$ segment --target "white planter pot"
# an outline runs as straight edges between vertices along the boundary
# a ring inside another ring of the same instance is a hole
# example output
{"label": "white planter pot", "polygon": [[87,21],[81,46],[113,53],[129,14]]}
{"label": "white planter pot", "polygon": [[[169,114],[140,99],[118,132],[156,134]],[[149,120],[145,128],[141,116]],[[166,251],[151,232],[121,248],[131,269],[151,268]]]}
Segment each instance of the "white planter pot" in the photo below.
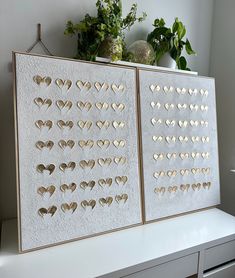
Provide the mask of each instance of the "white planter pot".
{"label": "white planter pot", "polygon": [[170,68],[172,69],[176,69],[177,65],[175,60],[171,57],[169,53],[165,53],[159,61],[158,60],[157,66]]}

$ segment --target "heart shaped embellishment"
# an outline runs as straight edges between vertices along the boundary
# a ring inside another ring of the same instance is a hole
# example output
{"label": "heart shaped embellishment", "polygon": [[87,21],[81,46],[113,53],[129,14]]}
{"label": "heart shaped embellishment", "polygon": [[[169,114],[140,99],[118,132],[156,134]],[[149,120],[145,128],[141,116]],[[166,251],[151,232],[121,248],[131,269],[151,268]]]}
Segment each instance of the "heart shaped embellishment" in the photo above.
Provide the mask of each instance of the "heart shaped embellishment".
{"label": "heart shaped embellishment", "polygon": [[67,184],[63,184],[60,186],[60,190],[65,193],[65,192],[70,191],[71,191],[71,193],[75,191],[77,187],[78,186],[74,183],[72,183],[68,185]]}
{"label": "heart shaped embellishment", "polygon": [[104,140],[99,140],[98,139],[97,144],[100,148],[104,148],[103,147],[107,149],[110,145],[110,141],[106,139]]}
{"label": "heart shaped embellishment", "polygon": [[85,161],[87,160],[83,160],[79,162],[80,167],[83,169],[88,168],[93,169],[95,165],[95,160],[91,160]]}
{"label": "heart shaped embellishment", "polygon": [[194,191],[198,190],[199,191],[200,190],[202,185],[200,184],[202,183],[198,183],[196,184],[192,184],[192,188]]}
{"label": "heart shaped embellishment", "polygon": [[202,158],[204,159],[208,159],[210,155],[210,153],[208,152],[205,152],[201,153]]}
{"label": "heart shaped embellishment", "polygon": [[196,127],[200,124],[199,123],[198,121],[190,120],[190,124],[192,127]]}
{"label": "heart shaped embellishment", "polygon": [[175,170],[171,171],[170,169],[168,172],[167,170],[167,176],[171,178],[176,176],[177,175],[177,171]]}
{"label": "heart shaped embellishment", "polygon": [[57,209],[57,208],[56,206],[52,206],[47,209],[45,208],[41,208],[38,210],[38,214],[42,217],[43,217],[48,214],[52,215],[51,216],[51,217],[56,213]]}
{"label": "heart shaped embellishment", "polygon": [[96,201],[94,200],[88,200],[90,201],[86,200],[84,200],[81,202],[81,206],[85,209],[88,207],[91,207],[93,210],[96,205]]}
{"label": "heart shaped embellishment", "polygon": [[159,102],[155,102],[153,100],[150,104],[152,108],[156,108],[155,107],[158,109],[162,108],[161,107],[161,104]]}
{"label": "heart shaped embellishment", "polygon": [[210,172],[210,168],[202,168],[201,171],[204,175],[208,175]]}
{"label": "heart shaped embellishment", "polygon": [[48,148],[50,150],[53,148],[54,144],[54,142],[50,141],[42,142],[44,141],[39,141],[36,143],[36,147],[40,150],[42,150],[44,148]]}
{"label": "heart shaped embellishment", "polygon": [[184,110],[187,109],[187,104],[179,104],[181,103],[177,104],[177,108],[180,110]]}
{"label": "heart shaped embellishment", "polygon": [[192,174],[194,174],[195,175],[200,173],[201,172],[200,168],[192,168],[191,170]]}
{"label": "heart shaped embellishment", "polygon": [[34,82],[38,85],[41,86],[39,85],[44,85],[48,87],[50,85],[52,81],[53,80],[49,77],[48,76],[42,77],[38,75],[37,75],[33,77]]}
{"label": "heart shaped embellishment", "polygon": [[173,110],[175,106],[176,105],[172,104],[166,103],[164,106],[167,111],[171,110],[169,109]]}
{"label": "heart shaped embellishment", "polygon": [[110,158],[104,158],[106,159],[102,158],[100,158],[97,160],[98,164],[102,167],[104,166],[108,166],[112,163],[112,159]]}
{"label": "heart shaped embellishment", "polygon": [[92,104],[90,102],[86,102],[78,101],[77,104],[78,107],[81,111],[86,110],[87,112],[92,108]]}
{"label": "heart shaped embellishment", "polygon": [[200,137],[198,136],[192,136],[191,139],[193,143],[199,142],[200,141]]}
{"label": "heart shaped embellishment", "polygon": [[206,189],[208,189],[209,190],[211,186],[211,182],[204,182],[203,184],[203,188]]}
{"label": "heart shaped embellishment", "polygon": [[99,92],[101,90],[105,90],[106,92],[109,88],[109,85],[106,83],[95,82],[94,87],[95,85],[96,90]]}
{"label": "heart shaped embellishment", "polygon": [[176,193],[178,189],[178,186],[169,186],[168,188],[168,192],[171,193]]}
{"label": "heart shaped embellishment", "polygon": [[197,105],[190,104],[190,106],[189,107],[191,111],[193,111],[197,112],[199,108],[199,106]]}
{"label": "heart shaped embellishment", "polygon": [[47,110],[52,104],[52,100],[50,99],[43,99],[39,97],[37,98],[35,98],[34,101],[36,105],[40,108],[43,106],[47,106]]}
{"label": "heart shaped embellishment", "polygon": [[150,90],[153,92],[151,93],[158,92],[162,89],[161,88],[159,85],[152,85],[154,84],[150,85]]}
{"label": "heart shaped embellishment", "polygon": [[37,193],[41,195],[42,197],[45,193],[49,193],[50,197],[53,195],[56,189],[54,185],[52,185],[48,187],[47,188],[42,186],[37,189]]}
{"label": "heart shaped embellishment", "polygon": [[70,101],[65,101],[59,100],[57,101],[56,102],[57,107],[61,110],[61,111],[65,109],[68,111],[72,108],[72,102]]}
{"label": "heart shaped embellishment", "polygon": [[164,195],[165,191],[166,193],[166,188],[164,187],[158,187],[154,189],[154,193],[158,194],[159,195]]}
{"label": "heart shaped embellishment", "polygon": [[84,82],[80,80],[79,79],[76,83],[77,86],[79,90],[81,90],[86,89],[87,91],[91,89],[92,86],[90,82],[86,81]]}
{"label": "heart shaped embellishment", "polygon": [[188,121],[184,120],[186,121],[179,120],[178,123],[179,127],[182,128],[186,128],[188,125]]}
{"label": "heart shaped embellishment", "polygon": [[114,84],[112,84],[111,87],[114,93],[124,92],[124,90],[125,88],[123,84],[118,85]]}
{"label": "heart shaped embellishment", "polygon": [[120,111],[120,112],[124,110],[125,109],[125,105],[122,103],[112,103],[111,106],[114,111]]}
{"label": "heart shaped embellishment", "polygon": [[209,125],[208,121],[201,120],[203,121],[200,121],[201,126],[204,127],[208,127],[208,123]]}
{"label": "heart shaped embellishment", "polygon": [[201,105],[200,108],[202,112],[207,112],[209,108],[208,107],[207,105]]}
{"label": "heart shaped embellishment", "polygon": [[179,94],[184,95],[187,91],[187,89],[183,88],[176,88],[176,92]]}
{"label": "heart shaped embellishment", "polygon": [[71,202],[70,204],[66,203],[63,203],[61,206],[62,211],[65,213],[69,211],[72,211],[73,214],[77,208],[77,206],[78,206],[76,202]]}
{"label": "heart shaped embellishment", "polygon": [[191,184],[184,184],[180,185],[180,190],[184,192],[185,191],[189,191],[190,185]]}
{"label": "heart shaped embellishment", "polygon": [[209,143],[210,139],[211,138],[207,137],[203,136],[201,139],[202,143]]}
{"label": "heart shaped embellishment", "polygon": [[181,169],[180,172],[181,175],[184,176],[189,174],[189,170],[187,169]]}
{"label": "heart shaped embellishment", "polygon": [[154,154],[153,156],[154,160],[157,160],[155,161],[159,160],[163,160],[164,158],[164,154],[162,153],[160,154]]}
{"label": "heart shaped embellishment", "polygon": [[159,119],[153,118],[152,117],[151,122],[153,126],[157,124],[162,124],[162,119]]}
{"label": "heart shaped embellishment", "polygon": [[167,153],[166,156],[168,160],[175,159],[176,159],[177,155],[176,153]]}
{"label": "heart shaped embellishment", "polygon": [[116,148],[121,148],[125,147],[126,143],[126,141],[124,140],[115,140],[114,139],[113,144]]}
{"label": "heart shaped embellishment", "polygon": [[115,196],[115,200],[118,204],[122,202],[125,203],[126,203],[128,199],[128,195],[127,194],[123,194],[121,195],[117,195]]}
{"label": "heart shaped embellishment", "polygon": [[164,86],[163,89],[165,93],[172,93],[174,91],[174,87],[170,86],[171,87]]}
{"label": "heart shaped embellishment", "polygon": [[161,172],[154,172],[153,176],[155,177],[153,178],[159,179],[157,178],[164,177],[165,176],[165,172],[163,171],[159,171]]}
{"label": "heart shaped embellishment", "polygon": [[80,129],[87,129],[88,130],[92,127],[93,123],[90,121],[84,121],[80,120],[79,122],[78,120],[78,125]]}
{"label": "heart shaped embellishment", "polygon": [[88,189],[87,188],[91,190],[94,188],[95,184],[96,184],[94,180],[92,180],[88,182],[84,181],[83,180],[80,184],[80,187],[84,190]]}
{"label": "heart shaped embellishment", "polygon": [[111,186],[113,181],[112,178],[108,178],[104,179],[100,179],[99,178],[98,183],[101,187],[108,186],[110,187]]}
{"label": "heart shaped embellishment", "polygon": [[126,176],[118,176],[114,178],[116,179],[115,180],[118,185],[125,185],[127,183],[128,179],[128,177]]}
{"label": "heart shaped embellishment", "polygon": [[178,138],[181,144],[182,143],[187,143],[189,139],[188,138],[187,136],[179,136]]}
{"label": "heart shaped embellishment", "polygon": [[168,144],[175,143],[176,141],[176,137],[174,136],[167,136],[165,139]]}
{"label": "heart shaped embellishment", "polygon": [[115,129],[120,128],[124,128],[125,126],[125,122],[121,121],[113,121],[112,124]]}
{"label": "heart shaped embellishment", "polygon": [[50,175],[54,172],[55,168],[55,165],[51,164],[50,164],[46,166],[43,164],[39,164],[36,169],[38,169],[36,170],[40,173],[43,173],[45,171],[49,171],[49,175]]}
{"label": "heart shaped embellishment", "polygon": [[196,152],[192,152],[191,155],[192,158],[195,159],[196,159],[200,157],[200,153]]}
{"label": "heart shaped embellishment", "polygon": [[78,143],[78,145],[82,148],[87,147],[91,149],[93,147],[94,143],[94,141],[92,140],[86,140],[88,141],[83,140],[79,140]]}
{"label": "heart shaped embellishment", "polygon": [[122,164],[122,165],[126,163],[127,160],[126,157],[121,157],[123,156],[119,157],[114,157],[113,162],[114,160],[114,163],[118,165],[118,164]]}
{"label": "heart shaped embellishment", "polygon": [[95,105],[98,110],[108,110],[109,106],[109,104],[105,102],[97,102]]}
{"label": "heart shaped embellishment", "polygon": [[163,136],[153,136],[152,138],[154,142],[159,142],[163,141]]}
{"label": "heart shaped embellishment", "polygon": [[67,79],[67,80],[58,79],[57,78],[55,82],[57,86],[61,89],[66,88],[64,89],[68,90],[70,89],[72,85],[72,81]]}
{"label": "heart shaped embellishment", "polygon": [[64,163],[60,164],[59,169],[64,172],[66,171],[64,170],[69,170],[73,171],[75,169],[76,165],[76,163],[74,162],[69,162],[68,164]]}
{"label": "heart shaped embellishment", "polygon": [[99,202],[101,205],[101,206],[105,207],[103,206],[110,206],[112,204],[113,200],[113,198],[111,197],[107,197],[105,198],[101,198],[100,197]]}
{"label": "heart shaped embellishment", "polygon": [[45,121],[39,120],[35,122],[36,127],[41,130],[43,128],[48,128],[49,131],[52,127],[53,125],[53,122],[50,120]]}
{"label": "heart shaped embellishment", "polygon": [[110,125],[110,122],[108,121],[97,121],[96,124],[99,129],[106,128],[104,129],[108,129]]}
{"label": "heart shaped embellishment", "polygon": [[189,157],[189,153],[180,153],[179,155],[182,160],[190,158]]}
{"label": "heart shaped embellishment", "polygon": [[73,126],[74,125],[72,121],[66,121],[66,122],[62,120],[60,120],[57,122],[57,126],[58,125],[60,129],[65,129],[66,128],[71,129]]}
{"label": "heart shaped embellishment", "polygon": [[209,93],[208,90],[201,89],[200,92],[201,96],[202,96],[205,97],[203,96],[207,97]]}
{"label": "heart shaped embellishment", "polygon": [[61,140],[58,142],[58,146],[59,145],[61,149],[66,149],[64,148],[69,147],[71,149],[75,146],[75,142],[73,140],[69,140],[66,142],[65,140]]}
{"label": "heart shaped embellishment", "polygon": [[174,120],[166,120],[165,122],[168,127],[174,127],[176,123],[176,121]]}
{"label": "heart shaped embellishment", "polygon": [[198,94],[198,90],[196,89],[189,89],[188,93],[190,94],[188,95],[195,96]]}

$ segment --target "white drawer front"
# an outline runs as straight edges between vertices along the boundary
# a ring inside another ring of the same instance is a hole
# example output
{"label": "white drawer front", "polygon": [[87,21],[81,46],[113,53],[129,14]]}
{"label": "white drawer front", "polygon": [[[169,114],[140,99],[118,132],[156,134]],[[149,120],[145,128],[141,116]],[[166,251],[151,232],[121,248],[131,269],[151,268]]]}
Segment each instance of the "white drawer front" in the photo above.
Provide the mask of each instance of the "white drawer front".
{"label": "white drawer front", "polygon": [[235,263],[230,263],[232,264],[228,264],[222,267],[207,273],[207,274],[204,275],[203,278],[234,278],[235,276]]}
{"label": "white drawer front", "polygon": [[235,241],[231,241],[224,244],[219,245],[208,249],[205,251],[205,260],[204,269],[206,270],[215,267],[219,265],[230,261],[234,259],[235,259]]}
{"label": "white drawer front", "polygon": [[179,259],[150,268],[124,277],[128,278],[180,278],[184,278],[197,273],[198,258],[198,254],[197,253]]}

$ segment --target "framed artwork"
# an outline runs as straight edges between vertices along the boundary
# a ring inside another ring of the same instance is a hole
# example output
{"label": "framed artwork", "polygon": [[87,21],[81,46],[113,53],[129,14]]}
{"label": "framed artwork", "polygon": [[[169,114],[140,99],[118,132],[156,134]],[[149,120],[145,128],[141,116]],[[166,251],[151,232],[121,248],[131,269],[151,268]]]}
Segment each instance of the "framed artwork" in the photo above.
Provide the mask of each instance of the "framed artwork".
{"label": "framed artwork", "polygon": [[15,69],[15,110],[18,194],[19,244],[21,253],[23,252],[104,233],[128,227],[142,223],[141,212],[140,175],[139,171],[138,138],[136,69],[132,68],[93,63],[43,56],[20,53],[14,53],[13,57]]}
{"label": "framed artwork", "polygon": [[140,95],[143,167],[145,222],[148,222],[176,215],[217,205],[220,201],[220,195],[216,116],[215,87],[213,79],[180,74],[160,72],[145,70],[139,70],[139,77]]}

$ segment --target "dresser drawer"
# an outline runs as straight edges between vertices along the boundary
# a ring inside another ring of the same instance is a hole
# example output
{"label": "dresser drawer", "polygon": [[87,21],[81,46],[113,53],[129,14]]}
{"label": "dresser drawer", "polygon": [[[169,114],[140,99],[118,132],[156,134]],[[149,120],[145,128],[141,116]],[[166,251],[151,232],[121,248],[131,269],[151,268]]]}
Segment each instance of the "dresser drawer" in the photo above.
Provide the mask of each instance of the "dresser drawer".
{"label": "dresser drawer", "polygon": [[223,244],[210,248],[205,251],[205,258],[204,269],[206,270],[217,266],[235,259],[235,240],[233,241],[228,242],[224,244]]}
{"label": "dresser drawer", "polygon": [[161,277],[170,278],[184,278],[193,275],[197,273],[198,257],[198,253],[197,253],[175,260],[144,270],[124,277],[127,278],[163,278]]}
{"label": "dresser drawer", "polygon": [[231,263],[209,272],[205,274],[204,274],[203,278],[234,278],[235,276],[235,263]]}

